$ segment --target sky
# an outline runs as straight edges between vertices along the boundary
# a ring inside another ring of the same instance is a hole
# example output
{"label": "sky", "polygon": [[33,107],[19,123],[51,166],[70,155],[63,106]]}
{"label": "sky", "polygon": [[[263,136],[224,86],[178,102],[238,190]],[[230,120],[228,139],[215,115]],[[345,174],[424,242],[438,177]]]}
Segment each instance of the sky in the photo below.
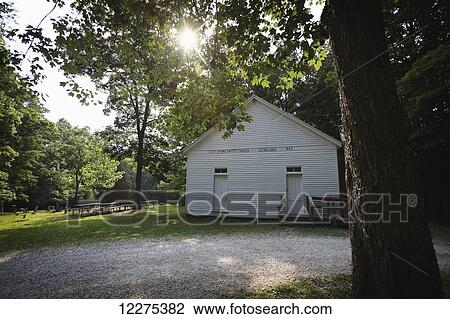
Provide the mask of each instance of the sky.
{"label": "sky", "polygon": [[[107,116],[103,114],[103,110],[101,105],[96,106],[92,105],[87,106],[83,105],[74,97],[70,97],[65,89],[58,84],[66,80],[64,74],[56,68],[52,68],[48,65],[44,65],[43,74],[47,77],[35,88],[41,93],[48,95],[43,103],[48,112],[45,115],[48,119],[55,122],[62,118],[68,120],[72,125],[83,127],[88,126],[91,130],[96,131],[101,130],[108,125],[113,124],[114,118],[114,114]],[[52,8],[53,4],[45,0],[12,0],[16,9],[16,18],[17,26],[21,31],[28,25],[36,26],[39,22]],[[54,34],[51,23],[51,18],[55,18],[67,12],[67,6],[64,8],[56,8],[50,16],[41,25],[44,35],[54,39]],[[77,81],[84,86],[93,89],[94,87],[88,78],[84,78]],[[320,15],[322,8],[318,6],[312,6],[312,12],[317,20]],[[107,94],[97,92],[99,98],[105,100]],[[21,48],[18,43],[12,45]]]}
{"label": "sky", "polygon": [[[82,105],[77,99],[68,95],[66,90],[58,84],[66,79],[63,73],[45,64],[43,73],[48,77],[35,88],[40,92],[47,95],[46,101],[42,101],[48,111],[45,115],[48,119],[55,122],[62,118],[68,120],[72,125],[83,127],[87,126],[94,131],[100,130],[113,123],[114,116],[104,116],[102,106],[96,106],[92,105],[86,106]],[[36,26],[39,22],[51,9],[53,5],[45,0],[14,0],[13,2],[16,9],[16,16],[17,28],[23,30],[26,25],[31,25]],[[64,13],[68,9],[64,9],[57,8],[44,22],[41,26],[45,35],[51,37],[54,35],[51,24],[50,18],[55,18]],[[93,88],[93,84],[87,79],[82,79],[78,82],[89,88]],[[103,99],[107,98],[105,94],[98,94]]]}

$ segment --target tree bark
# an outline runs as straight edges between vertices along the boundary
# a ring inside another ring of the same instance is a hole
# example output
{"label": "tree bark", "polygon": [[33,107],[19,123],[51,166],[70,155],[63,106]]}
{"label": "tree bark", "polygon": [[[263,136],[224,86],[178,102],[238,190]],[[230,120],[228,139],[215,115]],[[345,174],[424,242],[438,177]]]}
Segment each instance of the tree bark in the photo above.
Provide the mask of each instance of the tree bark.
{"label": "tree bark", "polygon": [[[380,1],[328,0],[321,18],[329,33],[333,55],[338,73],[342,122],[341,136],[344,148],[349,211],[353,220],[350,224],[352,250],[353,292],[355,298],[425,298],[442,297],[442,287],[436,257],[429,230],[421,210],[421,197],[416,208],[408,208],[408,205],[389,205],[387,196],[373,195],[367,197],[363,194],[390,194],[393,202],[398,202],[401,194],[415,194],[415,178],[413,157],[408,142],[407,118],[399,102],[387,52],[387,45]],[[365,199],[381,199],[383,202],[367,205]],[[389,210],[400,211],[402,214],[389,214]],[[400,215],[408,221],[402,222]]]}
{"label": "tree bark", "polygon": [[141,209],[142,205],[141,200],[141,196],[140,194],[142,190],[142,182],[143,160],[143,154],[144,138],[144,134],[140,132],[138,132],[138,145],[136,153],[136,166],[137,164],[136,173],[136,197],[135,199],[138,209]]}
{"label": "tree bark", "polygon": [[[136,126],[138,137],[138,143],[136,155],[137,170],[136,171],[136,202],[139,210],[142,206],[141,204],[143,196],[141,195],[142,185],[142,176],[144,157],[143,158],[144,150],[144,143],[145,135],[148,123],[148,119],[150,114],[150,105],[151,101],[149,99],[145,99],[145,104],[142,121],[141,122],[139,108],[138,104],[135,105]],[[151,93],[151,88],[147,87],[149,93]],[[138,101],[137,97],[135,100]]]}
{"label": "tree bark", "polygon": [[75,191],[73,201],[73,206],[77,205],[79,194],[79,189],[81,182],[81,178],[77,172],[75,175]]}

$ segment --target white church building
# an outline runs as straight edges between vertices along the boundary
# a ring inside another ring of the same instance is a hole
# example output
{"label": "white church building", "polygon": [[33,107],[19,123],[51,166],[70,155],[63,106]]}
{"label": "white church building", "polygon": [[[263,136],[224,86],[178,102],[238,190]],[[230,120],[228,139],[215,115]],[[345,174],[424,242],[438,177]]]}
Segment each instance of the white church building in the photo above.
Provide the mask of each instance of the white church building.
{"label": "white church building", "polygon": [[184,149],[187,161],[186,198],[186,213],[193,215],[208,215],[220,213],[241,217],[278,218],[280,212],[298,212],[304,204],[305,194],[310,197],[332,196],[339,193],[337,150],[341,145],[339,141],[257,96],[252,96],[246,102],[246,110],[253,120],[245,125],[245,131],[235,131],[229,138],[223,139],[223,131],[212,128]]}

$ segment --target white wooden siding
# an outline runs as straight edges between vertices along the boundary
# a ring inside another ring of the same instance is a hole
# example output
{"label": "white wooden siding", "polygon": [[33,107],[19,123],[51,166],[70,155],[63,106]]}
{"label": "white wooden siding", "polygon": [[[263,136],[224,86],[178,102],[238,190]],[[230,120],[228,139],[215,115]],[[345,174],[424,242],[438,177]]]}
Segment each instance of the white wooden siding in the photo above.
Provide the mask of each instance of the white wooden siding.
{"label": "white wooden siding", "polygon": [[252,122],[245,124],[245,131],[235,131],[232,136],[224,140],[222,137],[224,132],[217,132],[211,134],[194,148],[194,151],[223,149],[226,148],[253,147],[300,145],[304,147],[310,146],[325,145],[334,149],[336,148],[325,141],[325,140],[312,132],[303,129],[297,124],[256,101],[252,101],[247,108],[247,112],[252,116]]}
{"label": "white wooden siding", "polygon": [[[212,133],[187,153],[187,192],[199,191],[212,192],[214,180],[214,168],[228,168],[228,186],[230,192],[273,192],[285,193],[286,189],[286,166],[302,166],[304,191],[312,196],[320,196],[324,194],[338,194],[339,188],[336,147],[317,135],[301,127],[289,119],[275,112],[257,101],[252,101],[247,110],[254,120],[245,126],[245,131],[234,133],[229,139],[222,139],[222,132]],[[230,149],[255,149],[263,147],[283,147],[293,147],[288,151],[264,152],[255,151],[244,153],[237,152],[221,153],[211,153],[210,151]],[[210,209],[207,203],[197,203],[189,207],[191,212],[200,213],[207,213]],[[187,196],[187,204],[195,198]]]}

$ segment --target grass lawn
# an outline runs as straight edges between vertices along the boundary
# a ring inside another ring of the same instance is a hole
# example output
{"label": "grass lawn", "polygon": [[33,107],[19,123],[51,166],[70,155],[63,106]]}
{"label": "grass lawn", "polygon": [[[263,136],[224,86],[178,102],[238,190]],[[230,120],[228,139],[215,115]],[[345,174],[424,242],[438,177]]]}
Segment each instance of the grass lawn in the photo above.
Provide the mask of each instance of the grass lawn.
{"label": "grass lawn", "polygon": [[[275,222],[268,224],[242,224],[242,220],[229,220],[227,225],[221,225],[212,218],[200,217],[195,217],[186,218],[182,213],[178,214],[176,206],[165,205],[159,207],[159,211],[155,206],[147,211],[141,211],[133,215],[110,215],[86,217],[79,219],[69,219],[61,212],[56,213],[48,212],[39,212],[35,214],[28,214],[24,220],[21,215],[8,214],[0,216],[0,254],[19,250],[94,242],[141,237],[187,236],[198,234],[215,234],[250,233],[286,230],[288,227],[281,227]],[[343,228],[334,228],[325,226],[289,227],[289,231],[297,231],[304,234],[312,234],[334,236],[347,236],[347,230]],[[185,223],[181,218],[185,218],[190,224]]]}
{"label": "grass lawn", "polygon": [[[288,283],[275,286],[271,288],[253,291],[245,297],[249,298],[274,299],[304,299],[327,298],[339,299],[352,298],[352,293],[351,274],[337,274],[335,275],[305,277]],[[445,298],[450,298],[450,272],[441,271],[441,275]]]}
{"label": "grass lawn", "polygon": [[275,299],[303,299],[307,298],[311,299],[320,298],[352,298],[351,278],[351,274],[335,274],[337,275],[319,276],[311,276],[302,278],[288,283],[275,286],[271,288],[264,289],[251,292],[247,297],[250,298]]}

